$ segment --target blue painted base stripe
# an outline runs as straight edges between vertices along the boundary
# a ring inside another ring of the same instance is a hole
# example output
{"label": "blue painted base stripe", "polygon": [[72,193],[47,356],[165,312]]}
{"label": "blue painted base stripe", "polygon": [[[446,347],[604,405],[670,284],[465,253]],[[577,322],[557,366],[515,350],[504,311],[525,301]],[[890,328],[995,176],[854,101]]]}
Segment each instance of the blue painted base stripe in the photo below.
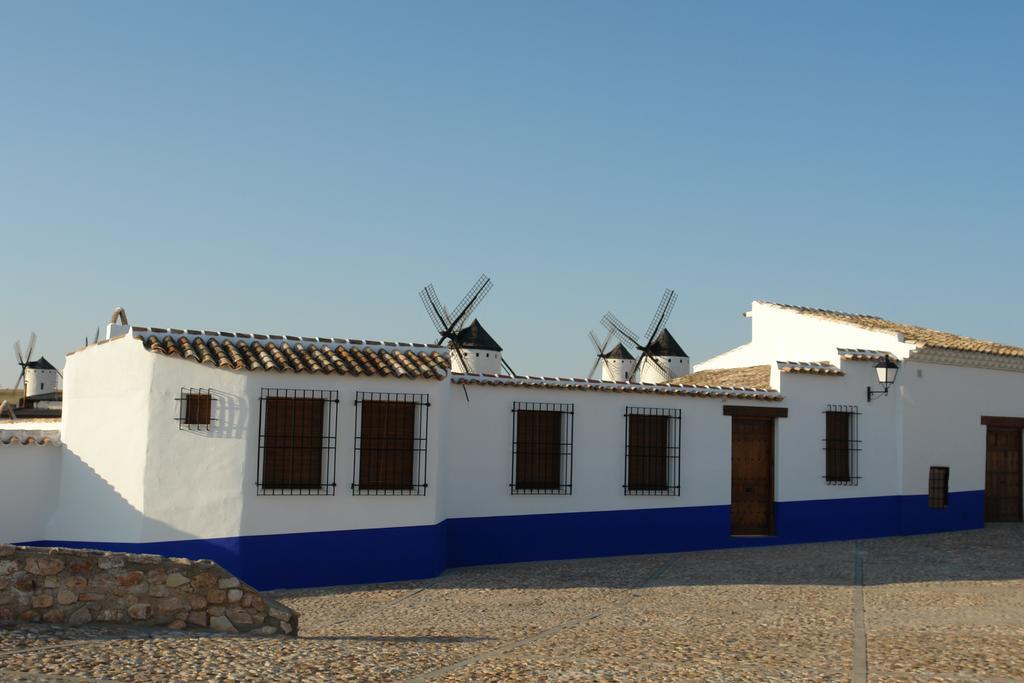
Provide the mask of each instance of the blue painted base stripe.
{"label": "blue painted base stripe", "polygon": [[436,576],[447,567],[511,562],[699,550],[837,540],[970,529],[984,526],[984,491],[951,492],[948,508],[929,509],[927,496],[895,496],[776,503],[776,535],[768,537],[731,537],[730,505],[450,519],[435,525],[140,543],[36,541],[29,545],[102,548],[107,550],[212,559],[258,589],[289,588],[416,579]]}

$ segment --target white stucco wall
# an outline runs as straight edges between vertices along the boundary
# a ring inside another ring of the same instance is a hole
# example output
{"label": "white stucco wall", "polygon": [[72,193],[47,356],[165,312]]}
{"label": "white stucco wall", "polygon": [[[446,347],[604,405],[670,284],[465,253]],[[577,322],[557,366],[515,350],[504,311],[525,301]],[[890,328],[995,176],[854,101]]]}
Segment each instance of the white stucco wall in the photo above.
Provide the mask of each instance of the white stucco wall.
{"label": "white stucco wall", "polygon": [[[149,417],[148,461],[144,477],[147,524],[142,540],[154,540],[170,532],[177,538],[211,537],[435,524],[437,520],[438,462],[443,446],[443,430],[436,428],[445,411],[448,384],[433,380],[223,370],[153,354],[140,348],[138,352],[155,356],[152,390],[146,407]],[[336,460],[336,495],[257,495],[258,416],[260,391],[264,388],[339,390]],[[354,402],[358,391],[429,394],[426,495],[351,495],[355,435]],[[210,388],[215,398],[212,416],[219,421],[209,430],[179,430],[176,420],[181,387]],[[178,490],[184,495],[167,495]]]}
{"label": "white stucco wall", "polygon": [[[899,441],[900,426],[898,401],[892,396],[870,402],[866,401],[866,386],[875,384],[873,363],[851,361],[841,364],[844,376],[785,373],[779,375],[790,417],[777,420],[777,443],[776,466],[778,475],[777,501],[791,501],[896,495],[900,494]],[[861,451],[857,455],[859,480],[855,486],[826,484],[825,478],[825,411],[829,404],[855,406],[859,412],[858,426]]]}
{"label": "white stucco wall", "polygon": [[56,370],[25,368],[25,374],[24,379],[26,390],[26,395],[30,398],[37,395],[51,393],[58,390],[58,374]]}
{"label": "white stucco wall", "polygon": [[897,379],[899,394],[902,398],[904,419],[903,450],[903,468],[904,489],[907,494],[926,494],[928,489],[928,471],[931,466],[950,466],[949,491],[983,490],[985,485],[986,427],[980,423],[981,416],[1024,417],[1024,373],[1011,372],[909,361],[904,364]]}
{"label": "white stucco wall", "polygon": [[59,477],[61,456],[60,447],[55,445],[0,445],[0,542],[14,543],[38,540],[45,537],[47,523],[55,510],[58,499],[55,484]]}
{"label": "white stucco wall", "polygon": [[124,337],[89,347],[68,355],[65,367],[62,440],[64,445],[59,478],[56,484],[60,504],[48,527],[47,538],[67,540],[118,541],[134,539],[140,535],[143,524],[144,489],[143,477],[148,451],[148,420],[146,416],[155,354],[143,352],[138,341]]}
{"label": "white stucco wall", "polygon": [[802,314],[796,311],[754,301],[750,312],[751,326],[751,342],[695,365],[695,371],[701,370],[771,364],[777,361],[837,361],[836,348],[861,348],[888,352],[899,358],[905,358],[915,347],[902,341],[893,333],[868,330],[849,324]]}

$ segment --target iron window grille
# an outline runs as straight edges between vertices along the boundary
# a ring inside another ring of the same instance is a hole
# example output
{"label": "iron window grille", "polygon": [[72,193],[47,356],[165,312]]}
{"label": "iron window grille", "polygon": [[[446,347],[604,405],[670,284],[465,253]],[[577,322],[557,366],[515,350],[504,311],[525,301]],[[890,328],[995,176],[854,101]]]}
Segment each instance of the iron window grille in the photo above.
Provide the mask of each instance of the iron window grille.
{"label": "iron window grille", "polygon": [[929,508],[939,509],[948,507],[948,489],[949,467],[932,466],[929,471],[929,479],[928,502]]}
{"label": "iron window grille", "polygon": [[216,421],[212,416],[212,402],[216,400],[211,394],[211,389],[203,388],[181,387],[179,397],[175,399],[179,404],[177,421],[180,430],[209,430],[211,423]]}
{"label": "iron window grille", "polygon": [[357,392],[355,403],[355,420],[352,492],[356,495],[425,495],[428,484],[426,480],[429,394],[368,392]]}
{"label": "iron window grille", "polygon": [[286,389],[262,388],[260,398],[257,479],[256,483],[258,495],[334,495],[336,488],[336,434],[339,405],[338,390]]}
{"label": "iron window grille", "polygon": [[825,480],[827,485],[841,485],[854,486],[859,483],[859,454],[860,450],[859,429],[859,408],[855,406],[830,404],[824,412],[825,418],[825,436],[823,440],[825,456]]}
{"label": "iron window grille", "polygon": [[574,427],[574,404],[514,402],[512,410],[513,420],[513,456],[510,489],[512,494],[549,494],[570,495],[572,488],[572,466]]}
{"label": "iron window grille", "polygon": [[625,457],[623,490],[626,495],[680,495],[680,477],[681,409],[641,408],[627,407],[625,415]]}

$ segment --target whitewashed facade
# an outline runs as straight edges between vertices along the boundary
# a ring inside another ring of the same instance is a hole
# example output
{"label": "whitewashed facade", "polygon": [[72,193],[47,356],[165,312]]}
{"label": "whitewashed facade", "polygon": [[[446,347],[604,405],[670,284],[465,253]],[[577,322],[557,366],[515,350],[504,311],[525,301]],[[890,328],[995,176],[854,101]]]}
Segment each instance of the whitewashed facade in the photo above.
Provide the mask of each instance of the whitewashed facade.
{"label": "whitewashed facade", "polygon": [[[459,373],[416,360],[447,349],[349,340],[258,337],[113,325],[110,340],[70,354],[65,367],[63,420],[46,445],[23,446],[28,433],[0,424],[0,541],[105,547],[211,558],[260,588],[382,581],[435,575],[446,567],[470,564],[826,540],[973,528],[985,524],[986,440],[989,428],[1021,430],[1024,420],[1024,350],[1011,347],[944,348],[887,330],[805,309],[754,302],[751,342],[694,367],[695,373],[666,385]],[[267,390],[338,392],[323,421],[335,421],[317,495],[270,495],[261,485]],[[417,396],[422,466],[410,495],[366,495],[358,489],[359,400],[365,395]],[[743,419],[771,422],[769,525],[763,534],[736,533],[735,423]],[[558,492],[525,493],[516,486],[517,411],[562,407],[563,486]],[[667,448],[678,457],[657,496],[629,490],[627,415],[642,410],[670,416]],[[853,473],[842,485],[826,481],[826,409],[839,405],[857,410]],[[208,429],[182,428],[182,396],[197,389],[212,396]],[[886,355],[899,361],[900,372],[888,395],[866,398],[868,388],[879,389],[874,364]],[[702,386],[700,379],[760,367],[765,381],[757,386]],[[948,494],[941,500],[928,494],[932,467],[948,467]],[[242,346],[275,352],[236,358],[228,351]],[[333,352],[352,357],[327,373]]]}

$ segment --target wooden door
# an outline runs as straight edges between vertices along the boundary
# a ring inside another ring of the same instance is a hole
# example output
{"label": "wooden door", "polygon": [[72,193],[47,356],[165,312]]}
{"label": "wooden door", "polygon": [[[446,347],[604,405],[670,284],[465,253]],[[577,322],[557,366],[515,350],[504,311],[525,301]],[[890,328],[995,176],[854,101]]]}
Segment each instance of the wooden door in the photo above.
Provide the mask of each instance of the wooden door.
{"label": "wooden door", "polygon": [[989,426],[987,430],[985,503],[985,522],[1022,522],[1022,503],[1021,430],[1016,428],[1005,428]]}
{"label": "wooden door", "polygon": [[771,418],[752,418],[735,416],[732,423],[732,488],[731,509],[732,531],[733,535],[765,535],[773,533],[774,488],[773,461],[774,423]]}

